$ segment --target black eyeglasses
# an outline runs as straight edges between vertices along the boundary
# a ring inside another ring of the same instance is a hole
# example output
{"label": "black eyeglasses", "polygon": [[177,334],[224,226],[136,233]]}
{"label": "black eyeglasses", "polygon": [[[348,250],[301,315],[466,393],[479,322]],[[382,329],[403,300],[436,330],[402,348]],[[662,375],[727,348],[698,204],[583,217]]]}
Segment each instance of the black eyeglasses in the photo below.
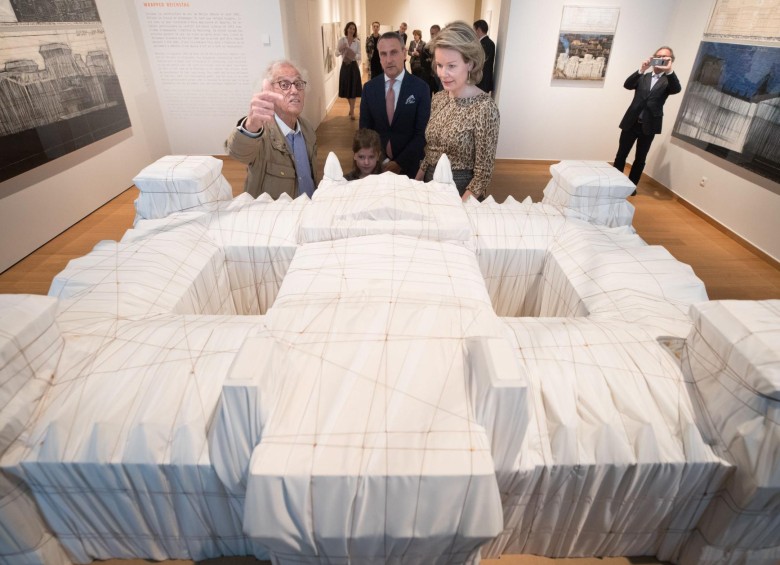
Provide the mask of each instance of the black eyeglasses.
{"label": "black eyeglasses", "polygon": [[307,84],[307,82],[299,79],[300,80],[291,81],[282,79],[271,84],[277,84],[282,91],[286,91],[290,90],[291,86],[294,85],[298,91],[303,91]]}

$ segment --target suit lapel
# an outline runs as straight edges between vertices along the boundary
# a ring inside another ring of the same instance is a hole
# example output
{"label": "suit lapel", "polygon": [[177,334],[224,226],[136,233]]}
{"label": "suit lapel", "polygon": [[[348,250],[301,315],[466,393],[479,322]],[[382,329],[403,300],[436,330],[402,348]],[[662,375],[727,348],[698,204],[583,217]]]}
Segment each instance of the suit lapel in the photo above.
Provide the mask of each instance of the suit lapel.
{"label": "suit lapel", "polygon": [[643,91],[644,90],[649,93],[651,89],[652,79],[652,73],[644,73],[641,79],[641,83],[643,87]]}

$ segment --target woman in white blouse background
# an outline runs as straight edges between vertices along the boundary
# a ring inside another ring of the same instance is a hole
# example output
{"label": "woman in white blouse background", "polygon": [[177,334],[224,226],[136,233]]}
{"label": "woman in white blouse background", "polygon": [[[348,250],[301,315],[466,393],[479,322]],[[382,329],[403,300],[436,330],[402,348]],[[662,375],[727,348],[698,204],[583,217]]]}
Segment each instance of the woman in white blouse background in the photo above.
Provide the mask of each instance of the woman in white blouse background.
{"label": "woman in white blouse background", "polygon": [[357,34],[357,28],[355,22],[348,22],[344,29],[345,36],[340,39],[338,45],[338,52],[342,59],[342,63],[339,78],[339,97],[348,99],[349,105],[349,119],[355,120],[354,110],[356,98],[361,96],[362,87],[359,64],[361,59],[361,53],[360,44]]}

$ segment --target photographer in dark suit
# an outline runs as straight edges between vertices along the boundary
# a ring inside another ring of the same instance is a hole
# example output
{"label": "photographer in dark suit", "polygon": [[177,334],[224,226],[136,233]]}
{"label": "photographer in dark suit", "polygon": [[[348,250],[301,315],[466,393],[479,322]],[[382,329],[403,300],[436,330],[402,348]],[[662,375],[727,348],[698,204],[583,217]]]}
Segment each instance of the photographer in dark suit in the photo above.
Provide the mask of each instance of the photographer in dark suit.
{"label": "photographer in dark suit", "polygon": [[[681,92],[681,83],[672,69],[674,58],[673,50],[667,46],[663,46],[656,50],[653,56],[642,62],[640,69],[627,78],[624,84],[624,88],[635,91],[634,97],[619,125],[622,131],[619,140],[619,146],[613,166],[622,172],[628,155],[635,142],[636,146],[635,158],[630,171],[629,178],[634,184],[638,185],[653,138],[662,131],[663,107],[669,95]],[[645,73],[652,66],[653,72]],[[632,195],[637,195],[635,190]]]}
{"label": "photographer in dark suit", "polygon": [[386,154],[383,170],[414,177],[424,156],[425,138],[425,131],[430,114],[431,102],[429,86],[422,80],[404,70],[405,49],[397,32],[388,32],[381,35],[377,43],[381,63],[384,73],[365,83],[361,99],[359,127],[375,130],[379,135]]}

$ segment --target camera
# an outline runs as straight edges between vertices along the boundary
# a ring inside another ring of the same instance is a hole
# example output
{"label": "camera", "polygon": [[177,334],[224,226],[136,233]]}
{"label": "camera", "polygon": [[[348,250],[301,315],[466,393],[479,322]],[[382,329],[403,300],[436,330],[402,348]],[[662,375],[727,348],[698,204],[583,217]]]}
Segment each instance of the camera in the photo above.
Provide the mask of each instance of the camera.
{"label": "camera", "polygon": [[650,62],[651,66],[665,66],[667,62],[665,58],[661,57],[653,57]]}

